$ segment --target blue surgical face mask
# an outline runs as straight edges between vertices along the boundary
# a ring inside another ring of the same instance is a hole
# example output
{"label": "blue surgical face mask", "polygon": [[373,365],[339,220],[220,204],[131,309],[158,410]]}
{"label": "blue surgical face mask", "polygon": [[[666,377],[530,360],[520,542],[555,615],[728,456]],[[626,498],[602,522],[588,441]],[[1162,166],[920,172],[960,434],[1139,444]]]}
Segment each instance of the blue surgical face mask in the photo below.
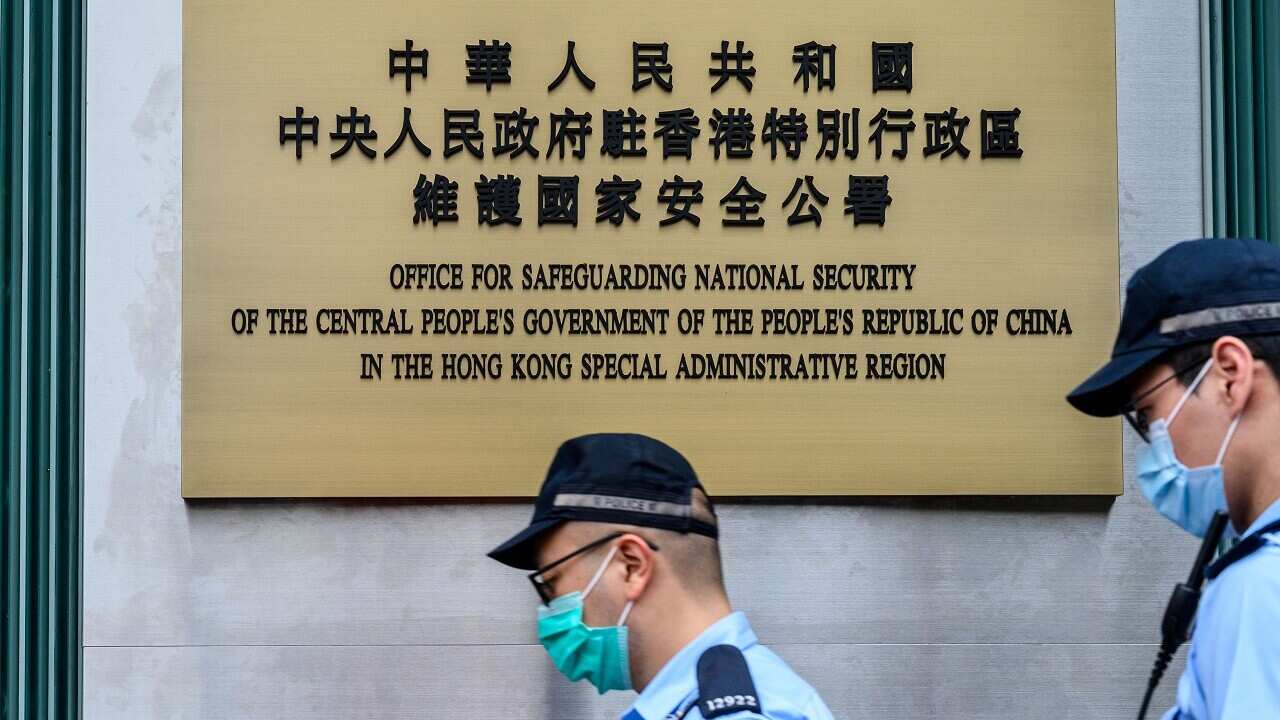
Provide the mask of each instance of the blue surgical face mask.
{"label": "blue surgical face mask", "polygon": [[1149,429],[1149,444],[1139,455],[1137,466],[1137,480],[1143,493],[1159,513],[1197,537],[1205,536],[1215,512],[1227,510],[1223,478],[1222,461],[1240,420],[1240,415],[1231,422],[1213,465],[1189,468],[1177,459],[1168,428],[1213,364],[1209,359],[1192,382],[1167,418],[1154,421]]}
{"label": "blue surgical face mask", "polygon": [[626,604],[616,625],[601,627],[588,627],[583,620],[583,602],[599,581],[617,550],[616,545],[609,553],[585,589],[556,597],[548,605],[539,607],[538,629],[540,642],[550,655],[558,670],[572,681],[586,679],[602,694],[610,690],[628,690],[632,688],[629,666],[627,629],[625,623],[634,602]]}

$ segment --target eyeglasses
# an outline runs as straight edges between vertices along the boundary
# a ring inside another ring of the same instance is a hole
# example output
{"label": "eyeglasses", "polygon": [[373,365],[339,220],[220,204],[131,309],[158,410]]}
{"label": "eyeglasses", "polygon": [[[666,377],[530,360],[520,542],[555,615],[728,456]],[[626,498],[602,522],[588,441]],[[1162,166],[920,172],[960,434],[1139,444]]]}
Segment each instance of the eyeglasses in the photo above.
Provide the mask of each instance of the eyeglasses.
{"label": "eyeglasses", "polygon": [[1149,442],[1150,421],[1145,411],[1137,409],[1137,405],[1167,383],[1192,371],[1201,369],[1208,359],[1201,359],[1195,363],[1174,372],[1140,395],[1134,398],[1121,409],[1121,413],[1131,426],[1144,442]]}
{"label": "eyeglasses", "polygon": [[[619,531],[612,533],[581,547],[527,575],[533,585],[544,605],[550,604],[555,596],[551,586],[544,577],[545,573],[561,565],[575,557],[579,556],[620,537],[627,534],[634,534]],[[647,539],[642,538],[651,550],[658,551],[658,546]]]}

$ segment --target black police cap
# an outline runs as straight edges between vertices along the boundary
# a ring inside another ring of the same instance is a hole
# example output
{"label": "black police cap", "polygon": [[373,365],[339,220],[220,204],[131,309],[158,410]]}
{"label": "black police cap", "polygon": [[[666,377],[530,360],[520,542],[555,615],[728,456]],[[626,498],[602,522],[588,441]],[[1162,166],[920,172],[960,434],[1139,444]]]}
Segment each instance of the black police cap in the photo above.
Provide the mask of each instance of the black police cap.
{"label": "black police cap", "polygon": [[1077,410],[1099,417],[1117,415],[1129,401],[1129,382],[1141,369],[1173,350],[1210,341],[1226,335],[1242,336],[1280,334],[1280,248],[1253,238],[1189,240],[1176,244],[1134,273],[1126,288],[1126,301],[1110,361],[1066,396]]}
{"label": "black police cap", "polygon": [[651,527],[717,538],[717,526],[693,517],[692,493],[695,488],[702,489],[693,468],[681,454],[666,444],[645,435],[602,433],[577,437],[564,442],[556,452],[537,498],[530,525],[489,553],[489,557],[512,567],[529,570],[536,569],[535,551],[538,543],[549,531],[565,521],[589,521]]}

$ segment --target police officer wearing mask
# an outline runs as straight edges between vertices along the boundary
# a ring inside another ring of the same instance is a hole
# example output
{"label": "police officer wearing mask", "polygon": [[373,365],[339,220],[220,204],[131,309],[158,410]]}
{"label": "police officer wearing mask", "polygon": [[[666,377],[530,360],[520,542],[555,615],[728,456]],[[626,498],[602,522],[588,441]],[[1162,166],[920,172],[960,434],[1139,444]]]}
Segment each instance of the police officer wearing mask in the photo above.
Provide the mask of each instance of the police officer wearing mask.
{"label": "police officer wearing mask", "polygon": [[654,439],[636,434],[594,434],[568,440],[556,453],[537,498],[530,525],[488,555],[513,568],[533,571],[529,576],[541,600],[537,616],[538,637],[557,668],[571,680],[587,680],[600,692],[635,689],[639,695],[622,720],[713,719],[831,720],[832,715],[815,690],[758,641],[743,613],[732,611],[723,582],[716,515],[690,464],[677,451]]}
{"label": "police officer wearing mask", "polygon": [[1138,459],[1137,482],[1156,510],[1191,534],[1204,536],[1216,511],[1229,513],[1231,534],[1240,537],[1237,545],[1209,565],[1186,667],[1178,685],[1176,706],[1164,715],[1165,720],[1250,720],[1280,717],[1280,248],[1251,239],[1205,239],[1178,243],[1134,274],[1127,287],[1127,300],[1110,361],[1067,396],[1070,403],[1082,412],[1101,417],[1122,414],[1146,443]]}

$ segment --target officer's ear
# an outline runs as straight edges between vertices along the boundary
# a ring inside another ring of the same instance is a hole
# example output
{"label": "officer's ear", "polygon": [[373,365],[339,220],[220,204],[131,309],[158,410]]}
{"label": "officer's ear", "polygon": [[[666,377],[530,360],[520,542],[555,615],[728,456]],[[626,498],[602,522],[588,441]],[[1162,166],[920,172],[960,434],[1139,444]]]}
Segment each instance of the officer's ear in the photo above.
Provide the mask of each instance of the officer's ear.
{"label": "officer's ear", "polygon": [[1255,361],[1247,345],[1237,337],[1225,336],[1216,340],[1211,351],[1214,362],[1215,386],[1220,388],[1220,396],[1230,417],[1235,417],[1242,413],[1253,390],[1256,372],[1261,369],[1261,365]]}
{"label": "officer's ear", "polygon": [[627,600],[632,601],[640,598],[652,578],[655,565],[655,552],[644,539],[637,535],[628,533],[619,538],[617,556],[624,565],[626,586],[625,591]]}

